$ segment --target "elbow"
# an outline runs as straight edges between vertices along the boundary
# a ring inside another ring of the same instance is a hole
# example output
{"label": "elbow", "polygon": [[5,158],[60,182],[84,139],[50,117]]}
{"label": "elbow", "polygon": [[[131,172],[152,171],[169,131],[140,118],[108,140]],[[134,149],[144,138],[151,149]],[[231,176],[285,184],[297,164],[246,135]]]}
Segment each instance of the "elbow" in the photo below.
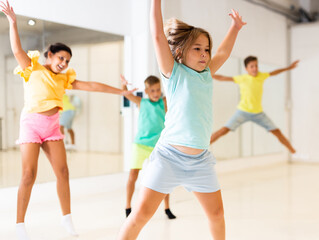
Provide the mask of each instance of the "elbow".
{"label": "elbow", "polygon": [[161,34],[160,33],[156,31],[152,31],[151,34],[152,34],[153,42],[155,43],[159,43],[161,40]]}
{"label": "elbow", "polygon": [[12,52],[16,59],[18,59],[25,54],[25,53],[21,47],[21,49],[17,48],[12,48]]}

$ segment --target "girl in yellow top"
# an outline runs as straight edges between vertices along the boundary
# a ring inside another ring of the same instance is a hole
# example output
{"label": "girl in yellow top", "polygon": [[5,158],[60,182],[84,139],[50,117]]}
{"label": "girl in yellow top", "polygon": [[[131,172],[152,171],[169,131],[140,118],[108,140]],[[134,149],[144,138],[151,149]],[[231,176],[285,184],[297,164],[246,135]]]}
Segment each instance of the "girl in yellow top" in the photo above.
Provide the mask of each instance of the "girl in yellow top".
{"label": "girl in yellow top", "polygon": [[31,193],[32,188],[36,178],[38,158],[41,146],[52,166],[57,178],[57,190],[63,215],[62,220],[62,226],[72,235],[77,235],[72,224],[70,204],[69,176],[63,137],[59,129],[59,110],[63,109],[62,99],[66,89],[72,89],[110,93],[122,95],[130,94],[134,90],[130,91],[124,91],[101,83],[93,82],[85,82],[76,80],[76,75],[73,69],[69,69],[66,73],[62,73],[68,67],[72,54],[71,49],[66,45],[59,43],[50,46],[45,53],[46,60],[44,65],[38,64],[39,54],[38,50],[27,53],[22,49],[17,28],[16,17],[14,12],[8,1],[4,2],[0,1],[0,10],[6,15],[10,26],[10,40],[13,53],[19,65],[15,71],[18,74],[24,79],[24,85],[25,105],[21,115],[19,143],[22,157],[22,177],[18,192],[17,207],[17,222],[16,229],[19,240],[25,240],[29,239],[24,225],[24,220]]}

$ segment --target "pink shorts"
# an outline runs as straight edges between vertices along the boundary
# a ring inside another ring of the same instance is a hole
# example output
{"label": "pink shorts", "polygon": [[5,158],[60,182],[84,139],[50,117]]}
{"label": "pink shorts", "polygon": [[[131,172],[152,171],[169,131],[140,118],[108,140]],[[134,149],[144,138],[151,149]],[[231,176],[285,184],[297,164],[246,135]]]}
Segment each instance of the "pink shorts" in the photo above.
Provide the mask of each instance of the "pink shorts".
{"label": "pink shorts", "polygon": [[16,142],[17,144],[32,143],[39,143],[41,144],[46,141],[54,141],[61,140],[65,137],[60,133],[59,117],[59,113],[50,116],[46,116],[38,113],[30,113],[22,112],[20,120],[20,129],[19,138]]}

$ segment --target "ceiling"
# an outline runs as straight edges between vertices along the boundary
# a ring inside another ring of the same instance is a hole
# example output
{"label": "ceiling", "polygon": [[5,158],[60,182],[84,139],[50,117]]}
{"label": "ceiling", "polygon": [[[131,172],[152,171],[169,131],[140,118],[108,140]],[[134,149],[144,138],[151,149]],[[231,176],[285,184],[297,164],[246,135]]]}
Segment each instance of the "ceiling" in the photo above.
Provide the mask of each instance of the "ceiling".
{"label": "ceiling", "polygon": [[[34,19],[37,23],[33,26],[28,25],[29,17],[17,16],[18,28],[20,36],[31,36],[40,37],[44,38],[45,42],[54,42],[59,41],[71,43],[91,43],[106,42],[123,40],[123,36],[121,36],[103,32],[95,31],[87,29],[75,27],[67,25],[50,22],[42,20]],[[9,24],[7,19],[5,15],[0,11],[0,34],[8,34],[9,28]],[[64,39],[55,39],[60,37]]]}
{"label": "ceiling", "polygon": [[[99,42],[102,41],[113,41],[122,40],[124,36],[120,36],[112,34],[90,30],[56,23],[40,20],[36,20],[36,24],[33,26],[28,25],[28,21],[30,18],[21,16],[17,16],[19,33],[22,35],[31,35],[37,34],[41,35],[43,32],[45,36],[51,36],[59,32],[66,31],[71,33],[73,30],[78,38],[77,41],[84,42],[94,42],[94,39]],[[295,8],[295,15],[298,14],[296,11],[301,7],[308,13],[313,16],[315,20],[318,20],[319,14],[319,0],[246,0],[246,1],[264,4],[269,7],[273,7],[278,9],[282,11],[292,11],[291,8]],[[9,25],[6,16],[0,11],[0,34],[4,34],[8,33]]]}

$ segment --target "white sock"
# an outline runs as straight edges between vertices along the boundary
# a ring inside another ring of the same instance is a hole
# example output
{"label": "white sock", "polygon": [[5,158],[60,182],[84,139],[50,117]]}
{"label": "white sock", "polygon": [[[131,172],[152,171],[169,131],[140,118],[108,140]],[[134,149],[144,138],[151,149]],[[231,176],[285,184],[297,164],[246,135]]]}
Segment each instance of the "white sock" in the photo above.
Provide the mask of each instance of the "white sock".
{"label": "white sock", "polygon": [[18,240],[30,240],[28,236],[25,228],[25,224],[23,223],[17,223],[16,226],[16,232]]}
{"label": "white sock", "polygon": [[75,230],[74,227],[72,220],[71,214],[67,214],[67,215],[62,216],[62,219],[61,224],[66,230],[70,235],[74,236],[78,236],[78,235]]}

